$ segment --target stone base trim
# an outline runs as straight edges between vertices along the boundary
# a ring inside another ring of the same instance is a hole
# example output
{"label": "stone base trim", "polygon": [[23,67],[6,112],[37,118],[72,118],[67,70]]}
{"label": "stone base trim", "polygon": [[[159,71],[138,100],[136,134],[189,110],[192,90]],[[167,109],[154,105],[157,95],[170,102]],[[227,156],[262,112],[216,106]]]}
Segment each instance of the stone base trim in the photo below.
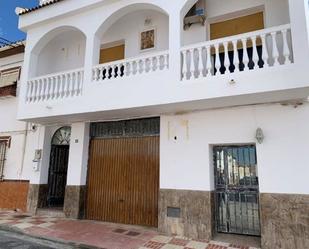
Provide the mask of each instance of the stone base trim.
{"label": "stone base trim", "polygon": [[276,248],[287,249],[302,249],[309,248],[309,195],[281,194],[272,194],[262,193],[260,196],[261,222],[262,244],[262,249],[272,249]]}
{"label": "stone base trim", "polygon": [[86,186],[66,186],[65,196],[64,207],[64,211],[65,215],[67,218],[80,219],[84,218],[85,210]]}
{"label": "stone base trim", "polygon": [[9,180],[5,180],[0,182],[0,209],[18,210],[25,211],[26,211],[27,207],[27,197],[29,186],[29,181]]}
{"label": "stone base trim", "polygon": [[28,196],[27,207],[27,211],[33,214],[35,214],[38,208],[41,208],[46,207],[47,203],[48,187],[48,185],[46,184],[30,184],[29,187]]}
{"label": "stone base trim", "polygon": [[[199,191],[181,190],[161,189],[159,196],[159,217],[158,221],[159,225],[159,232],[169,235],[176,235],[196,239],[204,239],[208,240],[212,239],[214,232],[214,193],[209,191]],[[167,209],[170,207],[180,209],[179,218],[168,217]]]}

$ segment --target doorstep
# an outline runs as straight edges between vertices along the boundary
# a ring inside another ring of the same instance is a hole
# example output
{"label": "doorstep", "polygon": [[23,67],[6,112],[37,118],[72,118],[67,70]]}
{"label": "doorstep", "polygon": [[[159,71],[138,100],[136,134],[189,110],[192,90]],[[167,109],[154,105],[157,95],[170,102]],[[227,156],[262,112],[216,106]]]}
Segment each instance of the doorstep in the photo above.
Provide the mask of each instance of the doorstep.
{"label": "doorstep", "polygon": [[236,249],[256,249],[256,248],[215,241],[192,240],[180,237],[170,237],[161,235],[154,229],[144,227],[124,225],[93,221],[83,220],[77,220],[47,216],[33,216],[22,213],[7,211],[5,212],[0,212],[0,229],[18,232],[34,237],[58,242],[77,246],[80,248],[93,248],[116,249]]}

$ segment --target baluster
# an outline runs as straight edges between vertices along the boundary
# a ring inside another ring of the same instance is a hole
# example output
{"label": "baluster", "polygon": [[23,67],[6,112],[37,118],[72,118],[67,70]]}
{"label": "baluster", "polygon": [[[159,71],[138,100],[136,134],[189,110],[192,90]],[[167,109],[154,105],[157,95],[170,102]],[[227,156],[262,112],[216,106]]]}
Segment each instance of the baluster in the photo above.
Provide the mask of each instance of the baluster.
{"label": "baluster", "polygon": [[125,64],[125,76],[128,77],[131,75],[132,71],[132,62],[128,62],[126,63]]}
{"label": "baluster", "polygon": [[207,76],[211,76],[213,75],[212,70],[213,69],[212,64],[211,57],[212,59],[211,52],[211,47],[209,44],[206,48],[207,54],[206,68],[207,70],[206,74]]}
{"label": "baluster", "polygon": [[53,79],[53,99],[55,99],[57,95],[57,76],[54,76]]}
{"label": "baluster", "polygon": [[119,65],[118,64],[114,64],[116,65],[112,66],[112,78],[116,79],[118,74],[117,75],[117,71],[119,74]]}
{"label": "baluster", "polygon": [[275,66],[279,65],[279,47],[278,49],[276,38],[277,34],[276,32],[272,32],[271,34],[272,40],[273,56],[274,62],[273,66]]}
{"label": "baluster", "polygon": [[48,77],[48,86],[49,84],[48,91],[48,99],[52,99],[52,86],[53,88],[52,81],[52,77]]}
{"label": "baluster", "polygon": [[262,42],[262,56],[263,64],[263,68],[265,68],[269,67],[269,60],[268,62],[269,57],[268,52],[266,40],[266,34],[261,34],[263,35],[260,35]]}
{"label": "baluster", "polygon": [[44,79],[40,78],[42,79],[39,79],[40,89],[39,93],[39,97],[40,101],[43,101],[44,93]]}
{"label": "baluster", "polygon": [[34,80],[34,94],[33,99],[35,103],[38,99],[37,98],[37,93],[38,89],[37,84],[37,80]]}
{"label": "baluster", "polygon": [[204,72],[203,59],[203,47],[199,47],[198,50],[198,75],[199,78],[203,78],[204,77],[203,70]]}
{"label": "baluster", "polygon": [[70,75],[71,82],[70,89],[70,96],[73,96],[74,94],[75,81],[74,77],[75,73],[73,72],[71,72]]}
{"label": "baluster", "polygon": [[229,73],[230,71],[229,67],[230,65],[229,56],[228,51],[229,53],[228,48],[229,43],[228,42],[224,42],[223,47],[224,45],[224,62],[225,72],[222,74]]}
{"label": "baluster", "polygon": [[188,50],[190,51],[190,58],[189,56],[190,60],[190,76],[189,80],[190,79],[192,78],[193,80],[195,77],[194,72],[195,74],[195,69],[194,56],[194,52],[195,50],[193,49]]}
{"label": "baluster", "polygon": [[30,91],[30,96],[31,102],[34,102],[34,81],[30,81],[31,86]]}
{"label": "baluster", "polygon": [[68,73],[66,74],[65,89],[65,97],[68,97],[70,94],[70,87],[71,81],[70,74]]}
{"label": "baluster", "polygon": [[98,81],[102,81],[104,78],[104,69],[106,71],[105,78],[106,79],[108,79],[108,68],[106,67],[102,67],[104,66],[98,68],[99,72],[99,77]]}
{"label": "baluster", "polygon": [[83,70],[79,72],[80,76],[79,85],[79,94],[77,95],[82,95],[83,89],[83,83],[84,75],[84,71]]}
{"label": "baluster", "polygon": [[234,72],[239,72],[240,70],[240,64],[238,52],[238,40],[234,40],[233,42],[232,40],[233,48],[233,63],[235,68]]}
{"label": "baluster", "polygon": [[254,64],[253,66],[253,70],[254,68],[258,68],[259,67],[258,63],[259,61],[259,57],[257,51],[257,37],[255,36],[253,37],[252,38],[252,60]]}
{"label": "baluster", "polygon": [[213,74],[217,75],[219,72],[220,74],[220,69],[221,65],[219,53],[220,44],[215,44],[215,58],[214,73],[215,71],[217,72]]}
{"label": "baluster", "polygon": [[27,81],[27,85],[26,98],[26,102],[30,102],[30,92],[31,94],[30,88],[31,84],[30,81]]}
{"label": "baluster", "polygon": [[181,53],[183,53],[183,79],[186,80],[187,80],[187,76],[188,72],[187,67],[187,50],[185,50]]}
{"label": "baluster", "polygon": [[157,62],[157,70],[161,70],[162,69],[161,62],[161,55],[157,55],[159,56],[156,56]]}
{"label": "baluster", "polygon": [[247,38],[243,38],[242,40],[243,52],[243,63],[244,67],[243,71],[244,71],[248,70],[246,69],[249,68],[249,58],[247,48]]}
{"label": "baluster", "polygon": [[283,44],[283,55],[285,59],[284,64],[291,64],[292,60],[290,58],[290,51],[288,45],[288,34],[287,29],[283,29],[285,30],[282,30]]}
{"label": "baluster", "polygon": [[151,58],[148,58],[149,63],[148,66],[148,70],[145,71],[148,72],[148,73],[151,72],[153,72],[153,57],[149,57]]}
{"label": "baluster", "polygon": [[166,54],[164,56],[164,68],[167,69],[169,68],[169,56],[170,55]]}
{"label": "baluster", "polygon": [[44,78],[44,89],[45,87],[44,92],[44,100],[46,101],[48,99],[49,87],[48,82],[48,78]]}

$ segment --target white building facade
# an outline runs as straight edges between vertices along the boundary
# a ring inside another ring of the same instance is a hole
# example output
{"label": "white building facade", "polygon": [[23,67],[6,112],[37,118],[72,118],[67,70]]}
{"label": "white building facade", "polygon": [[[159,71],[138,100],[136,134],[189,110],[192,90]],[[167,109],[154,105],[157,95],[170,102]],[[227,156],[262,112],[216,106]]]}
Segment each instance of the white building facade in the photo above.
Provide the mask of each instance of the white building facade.
{"label": "white building facade", "polygon": [[64,0],[47,2],[37,9],[20,12],[20,28],[27,33],[27,42],[21,79],[17,120],[37,125],[35,142],[26,151],[24,162],[25,179],[29,180],[28,211],[35,212],[42,208],[62,207],[66,216],[70,217],[158,227],[161,232],[209,240],[218,232],[261,236],[262,248],[305,248],[309,246],[308,201],[308,162],[309,134],[307,130],[309,85],[307,74],[309,49],[308,37],[308,2],[303,0],[274,0],[236,1],[210,0],[203,1],[189,0],[166,1],[156,0],[143,1],[135,0],[120,1],[98,0]]}

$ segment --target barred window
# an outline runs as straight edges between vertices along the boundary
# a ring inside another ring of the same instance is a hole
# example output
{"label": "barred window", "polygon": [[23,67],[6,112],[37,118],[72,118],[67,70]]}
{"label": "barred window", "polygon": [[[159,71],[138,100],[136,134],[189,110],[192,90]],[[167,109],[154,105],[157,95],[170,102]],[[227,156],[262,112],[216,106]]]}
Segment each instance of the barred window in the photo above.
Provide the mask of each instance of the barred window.
{"label": "barred window", "polygon": [[3,180],[4,176],[4,167],[6,159],[7,148],[9,147],[10,143],[10,137],[0,137],[0,181]]}

